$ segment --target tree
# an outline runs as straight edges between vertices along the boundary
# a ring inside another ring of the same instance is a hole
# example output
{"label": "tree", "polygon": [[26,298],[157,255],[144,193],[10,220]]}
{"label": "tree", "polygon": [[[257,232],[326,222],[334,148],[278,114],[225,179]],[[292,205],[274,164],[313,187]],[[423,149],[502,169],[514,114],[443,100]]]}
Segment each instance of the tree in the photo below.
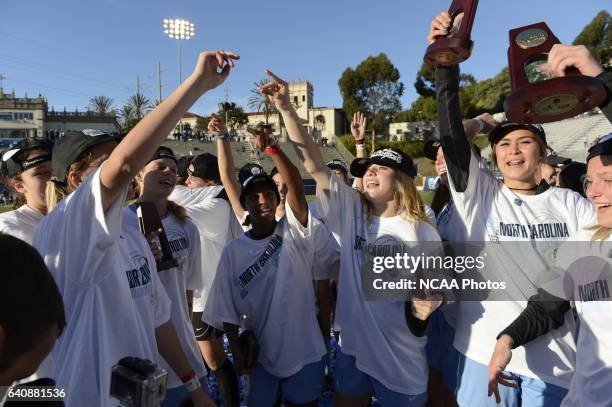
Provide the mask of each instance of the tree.
{"label": "tree", "polygon": [[150,111],[151,107],[151,102],[147,97],[140,93],[136,93],[129,97],[128,103],[133,109],[133,114],[135,118],[139,121]]}
{"label": "tree", "polygon": [[134,115],[134,111],[133,107],[129,104],[125,104],[119,111],[119,116],[121,120],[120,122],[121,126],[123,132],[128,132],[136,125],[137,121]]}
{"label": "tree", "polygon": [[356,111],[363,111],[367,116],[373,136],[376,132],[384,131],[391,120],[401,109],[400,99],[404,91],[404,86],[400,80],[400,73],[384,53],[374,57],[370,56],[359,64],[355,69],[347,68],[343,73],[338,83],[343,99],[343,108],[347,118],[351,118]]}
{"label": "tree", "polygon": [[414,86],[417,92],[420,96],[427,97],[435,97],[435,68],[428,64],[423,62],[417,74],[416,80]]}
{"label": "tree", "polygon": [[263,79],[258,82],[254,82],[255,88],[250,90],[251,94],[248,100],[248,107],[253,110],[257,112],[264,112],[265,118],[265,124],[268,125],[269,123],[269,117],[272,113],[276,111],[274,104],[269,101],[266,95],[259,92],[259,88],[270,81],[267,79]]}
{"label": "tree", "polygon": [[114,102],[113,99],[105,96],[95,96],[90,98],[88,106],[88,109],[98,114],[103,116],[110,115],[116,115],[116,110],[113,105]]}
{"label": "tree", "polygon": [[209,121],[210,123],[211,118],[210,116],[202,117],[201,116],[196,119],[196,123],[195,127],[196,131],[207,132]]}
{"label": "tree", "polygon": [[218,111],[218,115],[226,121],[226,125],[230,131],[231,135],[235,135],[235,129],[238,127],[242,127],[248,123],[248,117],[243,108],[235,103],[233,102],[223,102],[223,109]]}
{"label": "tree", "polygon": [[612,18],[607,11],[600,11],[593,19],[590,23],[585,26],[575,39],[573,45],[585,45],[599,62],[608,67],[612,66]]}

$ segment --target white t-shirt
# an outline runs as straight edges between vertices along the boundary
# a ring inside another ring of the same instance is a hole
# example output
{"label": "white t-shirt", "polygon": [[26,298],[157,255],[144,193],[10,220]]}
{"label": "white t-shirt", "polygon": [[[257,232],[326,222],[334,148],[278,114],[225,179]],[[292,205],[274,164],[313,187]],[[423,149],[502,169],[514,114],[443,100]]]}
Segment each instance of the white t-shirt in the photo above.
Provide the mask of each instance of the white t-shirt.
{"label": "white t-shirt", "polygon": [[67,326],[53,348],[54,370],[52,376],[59,387],[66,389],[66,406],[81,406],[86,399],[88,405],[115,407],[118,401],[110,399],[111,368],[123,357],[130,356],[145,358],[158,363],[158,353],[154,329],[170,319],[170,303],[157,275],[154,258],[144,237],[134,228],[123,226],[122,216],[125,193],[119,195],[108,210],[104,211],[101,200],[99,169],[81,184],[78,189],[60,202],[41,222],[32,242],[42,255],[61,292],[65,307]]}
{"label": "white t-shirt", "polygon": [[340,263],[341,268],[336,309],[336,322],[342,333],[341,344],[343,353],[354,356],[357,368],[379,381],[388,388],[399,393],[414,395],[427,391],[428,367],[425,352],[427,337],[415,337],[406,325],[403,301],[366,301],[363,296],[361,285],[361,271],[362,253],[356,243],[394,241],[394,242],[441,241],[433,226],[426,222],[413,222],[405,220],[400,216],[386,218],[372,217],[367,223],[367,210],[363,204],[359,192],[342,182],[332,172],[330,180],[330,191],[329,196],[319,190],[320,209],[329,229],[340,236],[342,251]]}
{"label": "white t-shirt", "polygon": [[0,214],[0,232],[16,237],[32,245],[32,239],[38,225],[44,216],[26,205],[23,205],[18,209]]}
{"label": "white t-shirt", "polygon": [[[157,273],[171,302],[171,315],[170,319],[176,331],[181,346],[198,378],[207,374],[189,316],[189,311],[186,299],[186,291],[201,288],[202,284],[200,238],[196,226],[188,219],[183,223],[178,222],[174,215],[168,214],[161,220],[174,257],[180,266]],[[167,388],[173,388],[184,385],[180,379],[163,357],[160,357],[161,367],[168,372]],[[124,210],[124,221],[134,228],[139,228],[138,221],[135,211],[136,207],[132,205]]]}
{"label": "white t-shirt", "polygon": [[577,342],[576,361],[576,369],[570,384],[568,393],[561,406],[567,407],[580,405],[589,406],[611,406],[610,390],[612,383],[612,353],[610,349],[612,345],[612,266],[610,253],[612,246],[612,238],[610,237],[603,241],[591,241],[594,230],[586,231],[582,230],[570,238],[560,247],[557,262],[557,277],[543,286],[546,291],[561,298],[569,299],[575,307],[580,321],[580,329]]}
{"label": "white t-shirt", "polygon": [[265,239],[256,240],[251,238],[248,232],[230,243],[223,252],[213,287],[204,311],[203,320],[212,325],[219,321],[236,325],[253,330],[261,348],[258,362],[272,375],[283,378],[295,374],[305,365],[321,360],[327,351],[316,318],[314,298],[312,263],[314,252],[312,237],[312,219],[309,215],[307,227],[302,226],[296,218],[288,204],[286,214],[278,223],[273,234]]}
{"label": "white t-shirt", "polygon": [[[482,364],[488,365],[498,334],[525,309],[529,297],[536,293],[539,281],[554,261],[556,250],[565,239],[585,225],[594,224],[596,216],[591,203],[571,190],[552,187],[545,192],[535,195],[518,195],[505,186],[487,170],[480,167],[478,159],[472,152],[467,189],[461,193],[456,192],[451,175],[448,179],[454,205],[466,227],[466,241],[487,242],[487,250],[500,249],[487,257],[486,264],[489,269],[495,271],[514,291],[524,293],[524,299],[519,301],[461,301],[457,303],[457,316],[454,347],[468,357]],[[568,315],[562,327],[514,351],[512,359],[507,370],[566,388],[574,371],[575,359],[574,320]],[[518,246],[503,245],[504,242],[526,242],[520,247],[521,253],[511,250]],[[546,257],[550,263],[542,262]]]}
{"label": "white t-shirt", "polygon": [[231,212],[231,208],[227,201],[216,196],[223,190],[223,186],[214,186],[202,188],[193,188],[177,185],[168,199],[184,207],[187,211],[192,221],[197,227],[200,236],[201,252],[202,288],[194,292],[193,312],[202,312],[217,269],[219,260],[224,247],[232,240],[242,234],[242,229]]}

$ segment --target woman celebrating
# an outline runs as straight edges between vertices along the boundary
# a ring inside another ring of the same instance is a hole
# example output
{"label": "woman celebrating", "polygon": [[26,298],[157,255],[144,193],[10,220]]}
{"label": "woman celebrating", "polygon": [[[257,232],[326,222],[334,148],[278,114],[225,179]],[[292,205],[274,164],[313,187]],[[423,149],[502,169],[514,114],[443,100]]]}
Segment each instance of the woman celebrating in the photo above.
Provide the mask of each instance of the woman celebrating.
{"label": "woman celebrating", "polygon": [[67,135],[54,145],[53,176],[47,187],[48,214],[40,224],[33,241],[57,283],[65,303],[67,328],[53,349],[55,364],[53,377],[59,386],[66,389],[68,406],[81,405],[85,400],[89,405],[110,406],[117,403],[110,400],[110,368],[127,355],[156,360],[159,352],[188,387],[195,405],[210,405],[210,401],[195,378],[195,373],[183,352],[171,322],[169,301],[159,281],[151,252],[140,232],[122,222],[123,206],[128,185],[155,152],[158,146],[172,130],[182,115],[203,93],[216,87],[226,79],[238,55],[221,51],[201,53],[193,74],[172,94],[143,119],[118,145],[115,138],[104,133],[80,132]]}
{"label": "woman celebrating", "polygon": [[[184,208],[168,200],[177,180],[177,163],[175,155],[168,147],[160,146],[151,159],[136,176],[140,193],[137,202],[124,210],[126,222],[132,223],[133,227],[138,228],[138,219],[136,215],[138,202],[152,202],[161,218],[164,230],[168,240],[173,257],[177,260],[178,266],[158,273],[160,280],[171,301],[170,319],[176,330],[182,348],[203,388],[207,387],[206,372],[190,321],[190,312],[188,304],[193,297],[193,290],[202,288],[201,251],[198,229],[188,217]],[[164,359],[160,365],[169,373],[166,398],[162,405],[170,407],[177,405],[189,394],[179,378]]]}
{"label": "woman celebrating", "polygon": [[32,138],[23,140],[13,149],[3,154],[3,159],[10,186],[18,195],[13,205],[16,210],[0,214],[0,232],[12,235],[31,244],[36,228],[47,211],[45,196],[46,185],[51,176],[51,153],[52,147],[51,143],[43,139]]}
{"label": "woman celebrating", "polygon": [[[493,402],[484,394],[489,356],[495,344],[490,332],[499,332],[520,314],[526,305],[526,300],[537,290],[537,283],[547,269],[547,263],[563,241],[581,227],[593,223],[595,214],[590,203],[570,190],[551,187],[546,183],[541,183],[540,165],[546,158],[546,138],[541,126],[505,122],[498,124],[489,135],[494,162],[503,176],[503,182],[498,181],[491,172],[482,167],[479,160],[470,147],[462,125],[459,101],[459,70],[457,66],[436,68],[436,86],[441,143],[448,171],[448,179],[454,205],[466,228],[466,241],[492,243],[486,248],[497,252],[487,257],[486,268],[507,284],[507,301],[463,301],[458,303],[454,346],[461,353],[457,401],[461,405],[485,406]],[[573,321],[568,317],[562,328],[531,343],[516,355],[508,369],[521,378],[520,389],[507,389],[502,396],[505,406],[541,406],[548,403],[558,404],[565,395],[574,369]],[[439,37],[446,35],[452,23],[448,13],[442,13],[433,20],[428,38],[431,44]],[[517,243],[506,242],[522,242],[520,256],[516,253]]]}
{"label": "woman celebrating", "polygon": [[[291,139],[301,151],[305,168],[316,181],[323,218],[327,220],[327,227],[341,237],[341,253],[336,322],[342,333],[342,343],[336,366],[336,406],[367,406],[371,396],[375,394],[382,406],[423,406],[427,398],[427,364],[425,352],[426,337],[416,337],[405,325],[405,303],[398,301],[367,301],[363,298],[361,284],[362,250],[368,245],[383,242],[440,241],[439,237],[423,210],[414,182],[416,172],[412,159],[402,152],[394,149],[376,150],[370,158],[358,158],[351,165],[351,175],[363,179],[363,194],[348,186],[328,168],[312,138],[306,133],[289,99],[288,84],[267,70],[271,82],[262,88],[282,115]],[[420,320],[426,320],[433,310],[440,305],[442,301],[422,301],[414,300],[408,313]]]}
{"label": "woman celebrating", "polygon": [[585,192],[597,210],[597,226],[580,232],[573,236],[560,248],[556,266],[561,271],[558,278],[546,284],[545,289],[532,298],[527,307],[516,320],[499,335],[489,366],[489,396],[495,393],[496,401],[500,400],[498,382],[507,386],[515,386],[515,377],[504,372],[512,357],[512,349],[525,345],[551,330],[560,326],[573,301],[580,323],[576,354],[576,371],[571,381],[568,393],[561,406],[601,406],[610,405],[610,388],[612,384],[612,358],[609,350],[612,345],[612,304],[610,294],[612,286],[612,275],[609,255],[612,241],[612,213],[610,209],[612,202],[612,134],[608,134],[589,149],[587,160],[587,175],[585,181]]}
{"label": "woman celebrating", "polygon": [[208,323],[222,322],[229,339],[236,367],[241,374],[250,373],[250,368],[245,365],[245,356],[238,340],[238,328],[242,325],[253,332],[261,348],[256,365],[252,368],[248,406],[273,406],[282,394],[291,405],[316,406],[323,387],[326,349],[316,318],[313,283],[315,277],[312,267],[314,252],[312,221],[303,192],[303,184],[298,170],[288,159],[278,145],[270,145],[266,137],[258,136],[256,144],[271,157],[287,185],[285,216],[276,221],[276,209],[280,201],[280,195],[273,179],[264,173],[250,176],[243,184],[239,198],[240,206],[248,212],[248,219],[251,229],[230,243],[223,252],[205,310],[203,319]]}

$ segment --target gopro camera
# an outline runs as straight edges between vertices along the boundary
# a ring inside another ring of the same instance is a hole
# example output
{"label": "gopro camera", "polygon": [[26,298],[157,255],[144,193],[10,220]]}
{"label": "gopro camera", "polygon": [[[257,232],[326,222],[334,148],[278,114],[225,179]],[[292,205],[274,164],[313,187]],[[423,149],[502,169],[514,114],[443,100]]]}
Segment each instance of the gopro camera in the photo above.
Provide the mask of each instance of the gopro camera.
{"label": "gopro camera", "polygon": [[148,360],[134,357],[125,357],[119,361],[119,363],[112,368],[110,395],[118,400],[122,406],[129,407],[155,407],[159,406],[166,396],[167,377],[167,372]]}

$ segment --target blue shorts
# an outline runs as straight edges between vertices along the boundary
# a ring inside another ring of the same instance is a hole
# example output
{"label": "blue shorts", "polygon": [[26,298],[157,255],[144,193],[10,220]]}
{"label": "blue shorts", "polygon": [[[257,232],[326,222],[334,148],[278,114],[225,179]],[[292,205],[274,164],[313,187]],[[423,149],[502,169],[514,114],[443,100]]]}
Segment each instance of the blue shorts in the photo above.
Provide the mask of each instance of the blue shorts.
{"label": "blue shorts", "polygon": [[290,403],[301,404],[317,400],[323,390],[325,382],[325,363],[323,359],[319,361],[305,365],[302,369],[293,375],[286,378],[280,378],[270,374],[259,364],[255,367],[250,379],[250,392],[248,398],[248,407],[263,407],[274,406],[282,394]]}
{"label": "blue shorts", "polygon": [[501,401],[500,405],[496,403],[494,395],[488,398],[488,367],[460,354],[459,358],[457,402],[459,406],[514,407],[558,407],[568,391],[564,388],[522,375],[509,372],[504,372],[515,377],[519,388],[511,388],[502,385],[498,385]]}
{"label": "blue shorts", "polygon": [[[180,405],[183,400],[190,397],[190,394],[185,386],[180,386],[171,389],[167,389],[166,397],[162,403],[161,407],[175,407]],[[208,392],[208,385],[207,381],[206,376],[202,376],[199,381],[202,387],[207,394]]]}
{"label": "blue shorts", "polygon": [[426,404],[427,398],[427,392],[416,395],[410,395],[397,392],[390,390],[377,380],[370,376],[360,371],[356,366],[354,357],[338,351],[336,358],[335,382],[336,390],[341,393],[349,396],[370,395],[375,396],[382,407],[393,407],[397,406],[408,407],[420,407]]}

